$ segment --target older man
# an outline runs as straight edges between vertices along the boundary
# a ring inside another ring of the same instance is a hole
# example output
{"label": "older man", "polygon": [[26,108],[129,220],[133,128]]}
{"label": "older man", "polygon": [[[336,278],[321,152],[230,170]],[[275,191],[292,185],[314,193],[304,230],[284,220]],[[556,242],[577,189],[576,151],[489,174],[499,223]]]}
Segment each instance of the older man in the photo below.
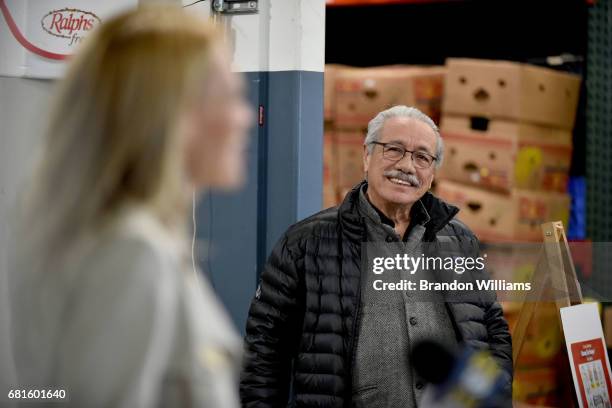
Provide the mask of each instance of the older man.
{"label": "older man", "polygon": [[250,309],[247,325],[245,364],[241,378],[241,398],[245,407],[281,407],[291,403],[298,407],[417,407],[425,385],[411,365],[410,352],[415,342],[434,339],[450,348],[464,345],[487,349],[505,373],[504,393],[510,396],[512,373],[511,342],[507,324],[493,294],[477,302],[448,302],[438,293],[428,293],[426,301],[417,301],[409,291],[374,291],[373,275],[362,268],[362,247],[367,242],[388,243],[389,256],[395,250],[393,245],[413,242],[478,244],[476,237],[466,226],[454,218],[459,209],[442,201],[429,192],[435,172],[442,160],[443,146],[437,127],[430,118],[414,108],[396,106],[378,114],[369,124],[364,146],[365,179],[348,193],[339,207],[327,209],[290,227],[271,253]]}

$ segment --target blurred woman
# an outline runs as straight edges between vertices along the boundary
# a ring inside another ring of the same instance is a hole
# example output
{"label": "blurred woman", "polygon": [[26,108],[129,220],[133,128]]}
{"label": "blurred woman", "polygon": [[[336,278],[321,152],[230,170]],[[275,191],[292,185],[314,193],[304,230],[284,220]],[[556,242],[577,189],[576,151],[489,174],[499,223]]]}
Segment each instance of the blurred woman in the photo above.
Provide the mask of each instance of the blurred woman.
{"label": "blurred woman", "polygon": [[252,116],[244,100],[242,79],[230,71],[228,54],[207,22],[173,7],[142,8],[113,18],[93,31],[72,61],[58,93],[42,158],[31,188],[24,197],[10,276],[12,340],[19,389],[65,389],[64,403],[81,407],[175,407],[186,406],[229,407],[238,405],[235,376],[239,364],[241,344],[225,313],[206,283],[198,281],[189,256],[186,223],[194,189],[239,187],[243,181],[246,134]]}

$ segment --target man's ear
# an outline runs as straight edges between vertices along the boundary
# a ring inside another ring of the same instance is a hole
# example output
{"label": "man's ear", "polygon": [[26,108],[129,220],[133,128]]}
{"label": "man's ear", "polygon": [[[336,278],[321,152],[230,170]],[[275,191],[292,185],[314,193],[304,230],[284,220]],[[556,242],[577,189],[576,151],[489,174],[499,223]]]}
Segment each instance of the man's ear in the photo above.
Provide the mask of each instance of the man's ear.
{"label": "man's ear", "polygon": [[435,176],[435,174],[432,174],[432,176],[430,180],[428,190],[431,190],[432,186]]}
{"label": "man's ear", "polygon": [[369,146],[365,145],[363,147],[363,169],[364,173],[367,173],[369,167],[370,155],[368,151],[368,147]]}

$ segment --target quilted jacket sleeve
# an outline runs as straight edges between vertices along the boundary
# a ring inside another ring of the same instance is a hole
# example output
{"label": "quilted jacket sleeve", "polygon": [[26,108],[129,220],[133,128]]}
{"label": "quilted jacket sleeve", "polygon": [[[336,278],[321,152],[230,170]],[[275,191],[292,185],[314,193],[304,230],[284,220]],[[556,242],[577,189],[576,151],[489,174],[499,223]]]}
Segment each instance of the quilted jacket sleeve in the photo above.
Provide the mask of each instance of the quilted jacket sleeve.
{"label": "quilted jacket sleeve", "polygon": [[513,370],[512,353],[512,343],[508,325],[503,315],[502,308],[498,302],[493,302],[485,312],[485,324],[487,328],[490,351],[500,366],[507,373],[507,380],[506,391],[511,397],[512,387]]}
{"label": "quilted jacket sleeve", "polygon": [[288,239],[286,234],[275,246],[264,268],[260,282],[250,308],[246,326],[245,353],[240,385],[240,396],[244,407],[275,407],[287,405],[289,390],[291,361],[298,342],[298,326],[300,322],[298,265],[287,243]]}

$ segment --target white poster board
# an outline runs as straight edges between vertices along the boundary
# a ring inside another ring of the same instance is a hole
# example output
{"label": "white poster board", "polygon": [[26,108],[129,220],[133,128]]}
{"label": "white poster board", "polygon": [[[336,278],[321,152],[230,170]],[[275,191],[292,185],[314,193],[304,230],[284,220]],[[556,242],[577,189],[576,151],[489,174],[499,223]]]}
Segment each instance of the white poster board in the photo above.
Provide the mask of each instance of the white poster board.
{"label": "white poster board", "polygon": [[582,408],[610,408],[612,396],[611,370],[599,315],[597,305],[592,303],[561,308],[560,312],[573,379],[579,405]]}

